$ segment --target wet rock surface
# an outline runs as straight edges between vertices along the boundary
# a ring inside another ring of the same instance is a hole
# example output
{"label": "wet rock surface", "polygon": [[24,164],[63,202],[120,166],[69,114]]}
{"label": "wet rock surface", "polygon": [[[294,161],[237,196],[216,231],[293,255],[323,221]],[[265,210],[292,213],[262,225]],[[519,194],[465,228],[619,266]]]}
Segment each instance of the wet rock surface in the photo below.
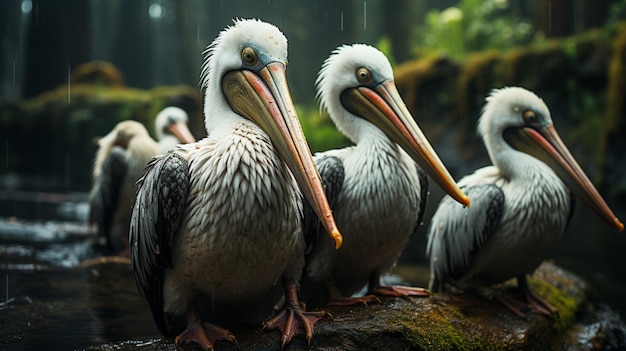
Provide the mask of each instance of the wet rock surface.
{"label": "wet rock surface", "polygon": [[[453,349],[596,350],[626,349],[626,324],[613,309],[595,300],[592,287],[581,278],[550,263],[544,263],[530,280],[531,288],[559,309],[559,314],[552,318],[530,312],[526,319],[519,318],[494,301],[469,294],[434,294],[431,298],[411,299],[383,298],[380,303],[363,306],[335,307],[327,309],[332,316],[317,322],[310,349],[319,350],[449,350]],[[172,340],[159,337],[146,303],[137,293],[129,263],[125,258],[91,258],[74,268],[57,268],[42,264],[25,267],[19,264],[2,266],[2,275],[6,276],[8,297],[0,303],[0,343],[3,349],[73,349],[96,350],[177,350]],[[258,325],[230,328],[237,338],[240,350],[280,350],[278,331],[260,332]],[[303,334],[299,330],[287,350],[308,350]],[[235,345],[218,341],[215,350],[236,350]],[[200,349],[195,345],[186,345],[177,349]]]}
{"label": "wet rock surface", "polygon": [[[82,202],[78,201],[76,206],[62,206],[61,218],[72,212],[71,221],[27,221],[13,217],[0,219],[0,350],[48,349],[61,350],[199,350],[198,345],[187,345],[176,348],[173,339],[162,339],[155,326],[147,304],[137,291],[128,259],[105,256],[93,243],[93,235],[83,220]],[[611,350],[626,349],[626,325],[618,313],[599,298],[593,286],[578,276],[551,263],[545,263],[528,279],[533,291],[547,300],[560,311],[554,318],[530,312],[526,319],[519,318],[496,302],[470,294],[434,294],[431,298],[411,299],[383,298],[380,303],[363,306],[335,307],[327,309],[332,316],[317,322],[310,350],[510,350]],[[277,331],[261,332],[259,326],[244,325],[230,328],[237,338],[240,350],[278,350],[280,337]],[[428,278],[428,266],[413,263],[399,265],[386,280],[389,285],[408,281],[417,286],[423,286]],[[287,350],[306,350],[307,346],[302,331],[298,331]],[[215,350],[236,350],[235,345],[218,341]]]}

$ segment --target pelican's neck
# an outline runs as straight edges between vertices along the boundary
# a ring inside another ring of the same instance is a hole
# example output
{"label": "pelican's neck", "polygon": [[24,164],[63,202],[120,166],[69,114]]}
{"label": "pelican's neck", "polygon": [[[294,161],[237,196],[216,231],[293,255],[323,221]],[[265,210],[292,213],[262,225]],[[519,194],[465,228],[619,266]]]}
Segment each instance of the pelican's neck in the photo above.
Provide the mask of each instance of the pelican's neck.
{"label": "pelican's neck", "polygon": [[353,114],[346,110],[341,103],[339,96],[340,92],[333,89],[322,97],[321,105],[325,107],[331,119],[339,131],[347,137],[351,141],[358,146],[360,144],[366,144],[370,142],[379,143],[383,138],[389,140],[380,129],[370,122],[359,116]]}
{"label": "pelican's neck", "polygon": [[170,134],[163,134],[159,139],[158,143],[162,153],[166,153],[166,152],[175,148],[180,143],[179,139],[175,136]]}
{"label": "pelican's neck", "polygon": [[350,169],[354,172],[361,174],[364,181],[377,183],[383,180],[386,186],[403,179],[409,171],[415,169],[412,161],[408,155],[403,151],[401,147],[392,141],[381,131],[377,128],[372,128],[361,134],[358,142],[353,149],[349,158],[344,160],[346,169]]}
{"label": "pelican's neck", "polygon": [[[204,119],[206,131],[208,135],[218,132],[231,129],[234,126],[240,123],[253,124],[252,122],[234,112],[224,96],[219,84],[212,84],[205,90]],[[216,80],[210,80],[209,83],[215,83]]]}
{"label": "pelican's neck", "polygon": [[364,121],[366,123],[370,125],[361,129],[356,141],[356,149],[360,152],[366,153],[370,155],[370,157],[378,157],[382,154],[397,153],[400,147],[390,139],[386,134],[376,127]]}
{"label": "pelican's neck", "polygon": [[523,181],[528,184],[533,184],[536,182],[541,182],[543,177],[543,183],[560,184],[561,188],[562,183],[554,171],[543,162],[530,155],[515,149],[508,144],[502,137],[496,138],[485,139],[485,143],[492,163],[499,169],[500,175],[509,181]]}
{"label": "pelican's neck", "polygon": [[163,125],[160,125],[160,124],[155,126],[155,131],[157,139],[157,141],[161,141],[165,138],[171,135],[163,130],[167,127]]}

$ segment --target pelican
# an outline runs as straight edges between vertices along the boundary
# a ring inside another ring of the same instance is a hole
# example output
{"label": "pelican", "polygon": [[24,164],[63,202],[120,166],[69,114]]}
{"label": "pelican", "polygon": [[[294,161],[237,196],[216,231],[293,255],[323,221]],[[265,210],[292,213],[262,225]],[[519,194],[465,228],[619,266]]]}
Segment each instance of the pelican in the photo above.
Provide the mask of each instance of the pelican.
{"label": "pelican", "polygon": [[152,139],[144,126],[138,122],[129,120],[118,123],[111,132],[98,140],[99,149],[96,154],[93,170],[93,183],[90,193],[89,201],[90,205],[90,224],[95,225],[99,240],[105,244],[112,253],[128,255],[128,231],[136,188],[135,182],[142,176],[145,167],[152,157],[160,153],[159,145]]}
{"label": "pelican", "polygon": [[460,180],[459,185],[473,201],[470,209],[458,208],[448,196],[442,200],[431,222],[428,232],[427,253],[430,257],[431,275],[429,286],[434,291],[444,291],[446,283],[472,289],[481,288],[517,277],[518,290],[523,294],[523,300],[512,298],[499,294],[493,296],[518,315],[524,316],[523,311],[530,309],[549,315],[556,311],[550,304],[530,292],[525,276],[533,272],[550,252],[565,230],[574,206],[572,193],[608,223],[621,231],[624,226],[614,215],[558,136],[551,119],[550,112],[544,101],[530,91],[517,87],[509,87],[493,91],[489,96],[478,124],[478,133],[483,139],[493,165],[481,168]]}
{"label": "pelican", "polygon": [[161,152],[161,153],[165,153],[172,149],[181,143],[191,143],[195,142],[195,139],[188,128],[188,115],[183,109],[173,106],[168,106],[158,113],[155,119],[155,131]]}
{"label": "pelican", "polygon": [[93,184],[90,195],[90,223],[95,226],[100,241],[105,243],[111,253],[120,253],[124,256],[128,256],[128,231],[135,194],[137,188],[135,183],[143,174],[146,165],[152,157],[166,152],[173,148],[179,143],[188,143],[196,141],[187,127],[188,116],[185,111],[176,107],[167,107],[159,113],[155,119],[155,127],[158,144],[150,137],[147,130],[141,123],[134,121],[125,121],[118,123],[108,135],[98,140],[99,147],[94,164],[93,175]]}
{"label": "pelican", "polygon": [[207,49],[201,79],[205,94],[204,114],[207,137],[193,144],[188,144],[152,161],[140,183],[131,223],[131,262],[139,290],[148,301],[160,332],[166,336],[176,336],[176,344],[195,342],[210,350],[218,340],[235,341],[234,337],[226,328],[216,325],[248,320],[249,314],[271,292],[278,281],[282,279],[286,303],[282,310],[263,324],[267,329],[280,328],[283,346],[289,342],[298,326],[303,326],[310,342],[314,324],[324,313],[306,312],[300,308],[297,287],[304,262],[304,239],[300,227],[303,192],[339,249],[342,239],[327,202],[322,184],[300,126],[286,81],[287,40],[277,27],[258,20],[235,20],[233,25],[224,29]]}
{"label": "pelican", "polygon": [[[374,295],[403,296],[411,295],[428,296],[426,289],[396,286],[381,286],[380,277],[392,268],[411,236],[422,220],[428,188],[427,173],[441,187],[463,205],[469,206],[469,200],[456,184],[407,109],[395,86],[392,68],[384,53],[368,45],[355,44],[337,47],[324,63],[316,81],[317,95],[321,108],[327,110],[338,129],[356,145],[347,148],[331,150],[315,155],[316,164],[326,187],[327,197],[332,206],[337,223],[345,239],[341,251],[334,250],[334,243],[322,236],[315,242],[307,259],[306,276],[301,293],[316,304],[349,304],[377,299]],[[305,218],[305,231],[315,237],[318,226],[315,222]],[[361,298],[349,297],[368,284],[368,296]]]}

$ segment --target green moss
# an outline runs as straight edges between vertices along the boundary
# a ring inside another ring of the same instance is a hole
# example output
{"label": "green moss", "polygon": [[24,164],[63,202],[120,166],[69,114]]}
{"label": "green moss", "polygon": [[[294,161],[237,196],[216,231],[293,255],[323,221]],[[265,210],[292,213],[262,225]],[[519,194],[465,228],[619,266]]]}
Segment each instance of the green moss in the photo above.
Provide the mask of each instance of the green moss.
{"label": "green moss", "polygon": [[[183,107],[190,115],[190,130],[198,137],[202,137],[204,130],[202,120],[202,96],[198,90],[187,86],[177,86],[159,87],[149,90],[135,89],[117,85],[76,83],[68,85],[63,85],[30,99],[0,106],[1,113],[0,128],[12,131],[4,142],[12,149],[9,156],[0,160],[6,165],[5,169],[10,172],[37,174],[62,177],[72,184],[90,184],[90,170],[96,148],[92,139],[106,134],[120,121],[130,119],[136,120],[142,123],[153,133],[154,119],[158,111],[165,106],[174,105]],[[71,164],[73,168],[68,171],[66,164]],[[36,158],[39,162],[28,162]],[[28,134],[29,138],[18,137]]]}
{"label": "green moss", "polygon": [[436,66],[446,59],[440,55],[428,55],[428,56],[402,64],[394,69],[394,78],[397,85],[408,108],[412,111],[418,111],[418,99],[421,95],[420,87],[424,81],[436,73]]}
{"label": "green moss", "polygon": [[[496,51],[488,51],[470,55],[465,59],[460,67],[460,71],[457,80],[455,110],[459,117],[458,122],[460,130],[458,134],[458,145],[463,145],[467,140],[465,139],[474,137],[474,131],[480,112],[477,107],[481,105],[489,91],[495,88],[502,86],[504,74],[502,54]],[[472,152],[473,150],[465,148],[462,150]],[[473,155],[464,155],[469,158]]]}
{"label": "green moss", "polygon": [[[441,310],[434,309],[423,315],[411,315],[407,313],[400,315],[395,323],[403,326],[403,336],[411,343],[412,347],[423,350],[504,350],[508,347],[495,337],[485,336],[485,332],[475,333],[471,331],[482,328],[454,309],[448,308],[445,315]],[[480,338],[475,335],[482,335]]]}
{"label": "green moss", "polygon": [[92,61],[80,65],[73,70],[70,77],[71,84],[78,84],[101,85],[113,87],[119,87],[124,86],[123,75],[119,69],[110,63],[105,61]]}
{"label": "green moss", "polygon": [[[529,278],[529,285],[532,291],[548,301],[552,306],[556,308],[558,312],[554,317],[555,319],[553,323],[555,327],[558,331],[564,331],[571,327],[575,320],[576,314],[578,310],[585,298],[585,295],[572,295],[568,294],[568,290],[564,289],[560,289],[556,287],[548,281]],[[582,294],[582,290],[578,290],[581,294]]]}

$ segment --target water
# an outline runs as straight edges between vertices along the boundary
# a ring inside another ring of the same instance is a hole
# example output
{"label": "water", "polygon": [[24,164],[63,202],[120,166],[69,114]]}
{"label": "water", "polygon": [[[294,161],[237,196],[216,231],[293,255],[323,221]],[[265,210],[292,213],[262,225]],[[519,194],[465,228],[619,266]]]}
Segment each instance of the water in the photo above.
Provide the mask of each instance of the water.
{"label": "water", "polygon": [[82,348],[107,342],[159,337],[147,304],[137,291],[128,260],[119,258],[105,258],[100,248],[93,243],[92,235],[86,223],[88,210],[86,193],[49,193],[0,190],[0,349],[38,350],[43,349],[71,349]]}
{"label": "water", "polygon": [[158,335],[146,305],[136,292],[128,264],[118,263],[112,263],[95,267],[82,267],[78,269],[60,269],[38,264],[30,265],[4,265],[0,270],[0,275],[7,278],[7,287],[11,302],[0,308],[2,315],[0,322],[0,344],[10,348],[29,349],[48,349],[52,342],[55,349],[70,349],[81,348],[110,341],[144,338]]}

